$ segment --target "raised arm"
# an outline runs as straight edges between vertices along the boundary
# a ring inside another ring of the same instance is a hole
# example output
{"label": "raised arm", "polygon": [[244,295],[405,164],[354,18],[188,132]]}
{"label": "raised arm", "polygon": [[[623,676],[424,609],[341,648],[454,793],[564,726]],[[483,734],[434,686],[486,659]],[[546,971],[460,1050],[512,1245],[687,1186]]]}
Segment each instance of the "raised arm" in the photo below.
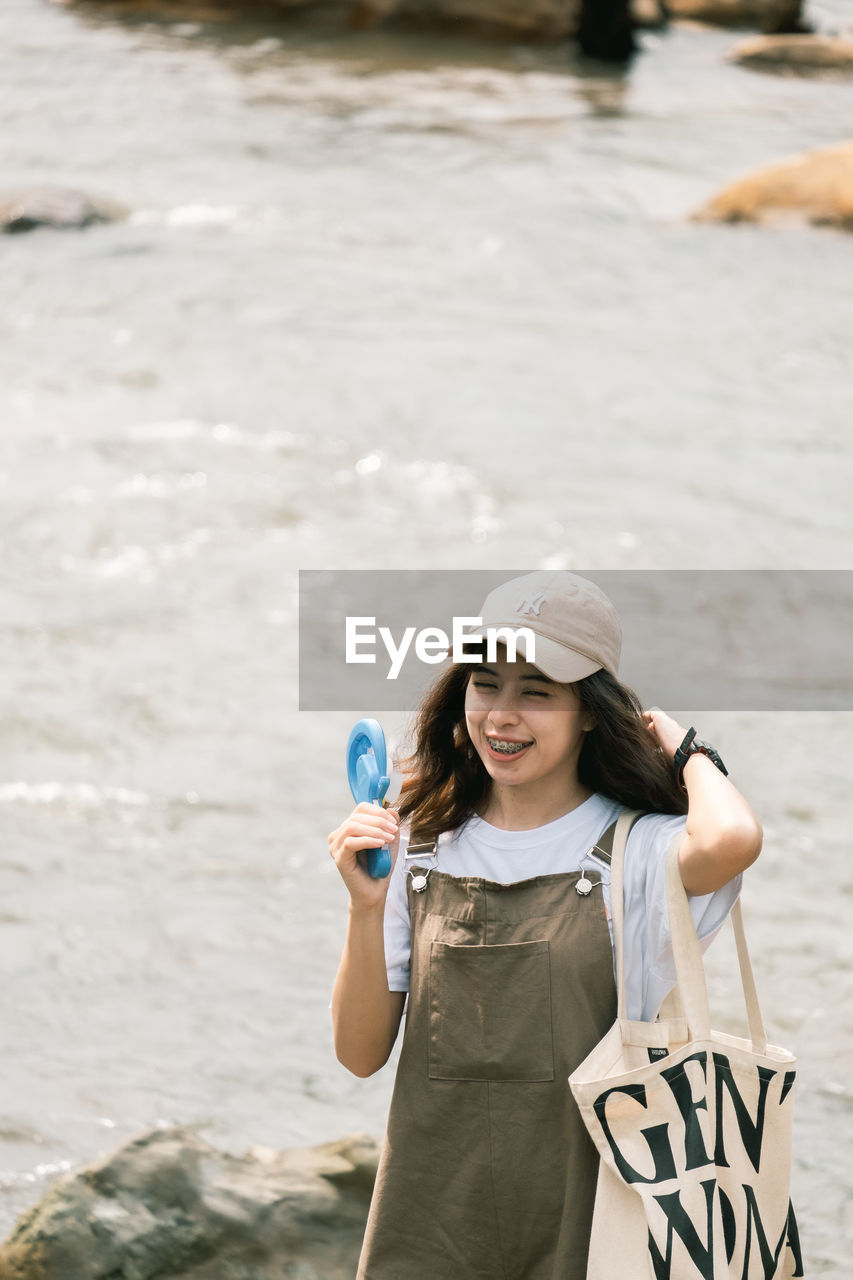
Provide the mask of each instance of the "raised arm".
{"label": "raised arm", "polygon": [[[763,835],[762,828],[743,796],[707,756],[696,754],[689,757],[683,769],[683,781],[688,797],[685,837],[679,849],[679,866],[684,887],[692,895],[704,895],[718,890],[753,863],[761,851]],[[646,725],[671,763],[687,731],[659,708],[653,708],[645,714]]]}
{"label": "raised arm", "polygon": [[335,1051],[339,1061],[357,1076],[366,1077],[380,1069],[388,1059],[398,1032],[406,993],[389,991],[385,959],[383,925],[385,904],[390,878],[372,880],[358,855],[364,850],[390,844],[394,861],[397,853],[399,820],[395,810],[361,803],[329,837],[330,853],[350,893],[348,929],[333,992],[332,1011]]}

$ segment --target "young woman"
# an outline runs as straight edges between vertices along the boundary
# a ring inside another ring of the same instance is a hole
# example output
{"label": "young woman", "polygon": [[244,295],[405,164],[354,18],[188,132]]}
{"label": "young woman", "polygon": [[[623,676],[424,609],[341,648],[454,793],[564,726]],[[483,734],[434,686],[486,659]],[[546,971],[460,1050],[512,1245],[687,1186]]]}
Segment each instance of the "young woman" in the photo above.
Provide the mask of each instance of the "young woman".
{"label": "young woman", "polygon": [[[664,880],[666,852],[679,836],[679,864],[700,938],[711,939],[739,893],[740,874],[760,853],[762,830],[714,751],[657,708],[644,713],[617,675],[622,630],[612,604],[595,585],[567,572],[540,572],[509,582],[490,594],[481,611],[482,625],[529,629],[535,651],[515,660],[499,646],[496,658],[448,666],[419,710],[399,811],[360,804],[330,837],[330,851],[350,892],[349,926],[332,1003],[336,1052],[341,1062],[360,1077],[370,1075],[388,1061],[408,995],[406,1026],[381,1162],[358,1274],[360,1280],[584,1280],[598,1159],[572,1098],[567,1078],[611,1026],[616,1006],[608,877],[613,825],[624,807],[644,811],[629,834],[624,867],[626,974],[629,1018],[653,1019],[672,981]],[[360,862],[362,850],[391,842],[396,864],[387,880],[371,880]]]}

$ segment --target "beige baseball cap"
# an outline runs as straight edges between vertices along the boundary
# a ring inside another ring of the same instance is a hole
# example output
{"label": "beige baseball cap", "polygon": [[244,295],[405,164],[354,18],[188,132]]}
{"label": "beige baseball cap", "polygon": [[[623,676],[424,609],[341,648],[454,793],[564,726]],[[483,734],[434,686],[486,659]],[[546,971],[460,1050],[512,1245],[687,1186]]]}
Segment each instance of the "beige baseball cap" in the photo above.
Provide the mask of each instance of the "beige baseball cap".
{"label": "beige baseball cap", "polygon": [[485,636],[486,628],[509,627],[515,630],[525,627],[534,633],[533,654],[528,654],[530,645],[523,635],[518,637],[517,652],[556,682],[569,683],[582,679],[603,668],[616,677],[621,652],[622,632],[618,616],[610,600],[593,582],[570,572],[542,570],[528,574],[500,585],[488,595],[480,611],[483,626],[469,633],[472,637]]}

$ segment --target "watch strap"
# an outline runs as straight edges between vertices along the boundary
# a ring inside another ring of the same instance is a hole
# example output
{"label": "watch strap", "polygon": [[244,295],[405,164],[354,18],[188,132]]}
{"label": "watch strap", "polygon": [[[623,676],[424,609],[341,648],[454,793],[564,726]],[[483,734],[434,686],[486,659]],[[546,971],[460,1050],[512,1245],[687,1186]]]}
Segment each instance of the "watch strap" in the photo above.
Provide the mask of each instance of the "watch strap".
{"label": "watch strap", "polygon": [[676,750],[673,757],[673,770],[677,783],[683,788],[683,771],[687,761],[692,755],[701,754],[707,756],[719,771],[726,775],[728,771],[720,755],[712,745],[696,737],[696,729],[691,726],[682,742]]}

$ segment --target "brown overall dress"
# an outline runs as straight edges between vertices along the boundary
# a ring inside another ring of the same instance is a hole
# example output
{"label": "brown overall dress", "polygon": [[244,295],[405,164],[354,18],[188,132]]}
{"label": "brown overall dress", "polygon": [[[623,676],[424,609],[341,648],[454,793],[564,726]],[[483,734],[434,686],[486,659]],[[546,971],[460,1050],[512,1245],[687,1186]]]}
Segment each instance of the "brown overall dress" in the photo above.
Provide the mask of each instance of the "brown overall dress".
{"label": "brown overall dress", "polygon": [[[597,870],[587,874],[595,886],[585,897],[576,891],[581,872],[542,876],[507,885],[414,866],[407,881],[412,927],[411,981],[405,1031],[384,1145],[357,1280],[584,1280],[599,1158],[579,1116],[567,1078],[611,1026],[617,1013],[612,950]],[[596,847],[609,858],[614,831],[611,826]],[[416,892],[417,875],[427,875],[426,887]]]}

